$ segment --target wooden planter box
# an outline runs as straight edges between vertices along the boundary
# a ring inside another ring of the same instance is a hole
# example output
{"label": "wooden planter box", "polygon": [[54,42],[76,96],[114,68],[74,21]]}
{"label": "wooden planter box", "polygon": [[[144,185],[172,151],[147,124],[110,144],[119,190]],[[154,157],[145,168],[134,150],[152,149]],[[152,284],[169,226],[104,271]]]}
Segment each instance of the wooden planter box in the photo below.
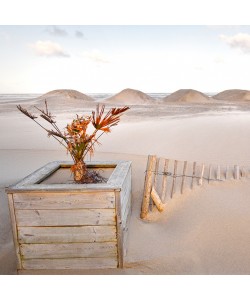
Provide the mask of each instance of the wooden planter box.
{"label": "wooden planter box", "polygon": [[126,237],[128,229],[128,222],[131,211],[131,162],[126,161],[104,162],[91,162],[87,163],[88,168],[113,168],[112,173],[107,182],[98,184],[50,184],[42,182],[57,170],[70,167],[72,163],[59,161],[50,163],[30,175],[15,185],[8,187],[6,191],[8,195],[13,234],[17,258],[17,270],[60,269],[89,269],[122,268],[124,255],[126,248]]}

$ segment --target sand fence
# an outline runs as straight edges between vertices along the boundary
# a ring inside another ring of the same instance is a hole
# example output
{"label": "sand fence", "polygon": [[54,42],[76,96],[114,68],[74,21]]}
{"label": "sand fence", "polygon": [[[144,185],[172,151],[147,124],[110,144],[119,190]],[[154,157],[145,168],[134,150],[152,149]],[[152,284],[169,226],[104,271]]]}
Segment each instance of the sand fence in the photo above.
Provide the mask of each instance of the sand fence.
{"label": "sand fence", "polygon": [[243,178],[250,178],[250,166],[226,165],[227,166],[211,164],[207,165],[203,163],[196,162],[182,161],[158,157],[155,155],[149,155],[145,174],[144,191],[141,210],[141,218],[145,219],[151,209],[155,206],[159,211],[163,211],[168,200],[174,198],[175,195],[179,195],[184,193],[186,189],[194,189],[195,186],[202,186],[204,183],[209,184],[212,182],[223,182],[227,180],[239,180]]}

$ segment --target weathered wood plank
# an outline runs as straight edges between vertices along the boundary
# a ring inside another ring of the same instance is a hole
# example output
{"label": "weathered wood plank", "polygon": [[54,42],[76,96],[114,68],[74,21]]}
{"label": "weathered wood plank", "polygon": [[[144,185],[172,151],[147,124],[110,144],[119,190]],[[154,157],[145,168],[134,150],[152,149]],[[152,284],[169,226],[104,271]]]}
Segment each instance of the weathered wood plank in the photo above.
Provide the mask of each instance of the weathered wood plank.
{"label": "weathered wood plank", "polygon": [[[153,176],[153,183],[152,187],[153,187],[157,188],[158,182],[158,178],[160,159],[158,156],[156,159],[155,168]],[[151,210],[153,209],[154,205],[154,200],[153,202],[152,198],[149,199],[151,199],[150,206]]]}
{"label": "weathered wood plank", "polygon": [[170,160],[166,159],[164,161],[164,166],[162,183],[162,187],[161,198],[164,203],[165,201],[165,200],[167,192],[167,177],[168,167],[169,161]]}
{"label": "weathered wood plank", "polygon": [[159,170],[160,158],[158,158],[157,157],[155,166],[154,179],[153,185],[156,189],[157,188],[158,180],[158,174]]}
{"label": "weathered wood plank", "polygon": [[196,162],[193,162],[193,171],[191,185],[191,189],[193,189],[193,185],[196,171]]}
{"label": "weathered wood plank", "polygon": [[127,202],[130,201],[131,201],[131,191],[132,187],[131,174],[131,170],[128,174],[126,179],[123,185],[122,190],[120,194],[121,202],[121,215],[123,215],[125,211],[127,206]]}
{"label": "weathered wood plank", "polygon": [[109,179],[107,183],[108,184],[117,188],[121,188],[124,183],[125,178],[129,171],[131,171],[131,161],[120,161],[117,166],[114,170]]}
{"label": "weathered wood plank", "polygon": [[175,184],[176,180],[177,168],[178,162],[176,159],[174,162],[174,170],[173,177],[172,186],[171,193],[171,197],[172,199],[175,192]]}
{"label": "weathered wood plank", "polygon": [[30,269],[38,270],[47,269],[47,270],[54,269],[59,269],[57,270],[64,269],[100,269],[113,268],[117,268],[117,259],[114,257],[110,258],[78,258],[56,259],[32,259],[24,260],[23,263],[23,269],[27,270]]}
{"label": "weathered wood plank", "polygon": [[212,177],[212,166],[210,163],[209,168],[208,181],[209,184]]}
{"label": "weathered wood plank", "polygon": [[116,221],[117,237],[117,241],[118,259],[118,266],[119,268],[123,268],[123,231],[121,227],[122,222],[121,215],[121,206],[120,193],[119,191],[115,191],[116,203],[116,212],[115,210],[116,216]]}
{"label": "weathered wood plank", "polygon": [[42,181],[42,180],[46,178],[60,168],[60,163],[59,161],[55,161],[49,163],[32,173],[24,178],[15,185],[10,186],[8,189],[17,188],[30,184],[38,183]]}
{"label": "weathered wood plank", "polygon": [[150,155],[149,154],[148,159],[146,173],[144,185],[144,193],[142,203],[141,212],[140,216],[143,220],[147,216],[149,208],[150,196],[152,185],[153,173],[155,169],[156,160],[156,156]]}
{"label": "weathered wood plank", "polygon": [[14,204],[16,209],[65,209],[88,208],[115,208],[115,197],[114,192],[104,192],[92,191],[94,192],[78,193],[23,193],[19,193],[13,194],[14,200]]}
{"label": "weathered wood plank", "polygon": [[154,187],[152,187],[151,195],[152,199],[156,206],[159,211],[162,212],[164,210],[164,206],[159,196]]}
{"label": "weathered wood plank", "polygon": [[121,226],[124,227],[127,223],[128,225],[128,221],[130,217],[132,208],[132,204],[130,200],[127,204],[126,210],[125,211],[123,215],[122,216],[122,220],[121,218],[122,223]]}
{"label": "weathered wood plank", "polygon": [[234,168],[234,178],[237,180],[241,179],[240,178],[239,170],[239,166],[237,165],[235,165]]}
{"label": "weathered wood plank", "polygon": [[86,191],[97,190],[110,191],[121,188],[125,177],[131,165],[130,161],[99,162],[98,163],[92,162],[87,162],[87,166],[95,167],[95,164],[103,168],[106,167],[112,167],[116,166],[107,183],[83,184],[44,184],[40,182],[58,169],[62,165],[73,165],[68,162],[59,161],[48,164],[36,171],[22,180],[16,184],[8,187],[6,190],[8,193],[17,192],[19,193],[26,192],[24,193],[38,191],[42,192],[46,191],[57,192],[66,192],[69,190],[72,192]]}
{"label": "weathered wood plank", "polygon": [[115,209],[72,209],[70,210],[16,210],[16,217],[18,226],[70,226],[79,225],[115,225]]}
{"label": "weathered wood plank", "polygon": [[217,174],[216,179],[219,180],[221,179],[221,169],[219,164],[217,167]]}
{"label": "weathered wood plank", "polygon": [[18,240],[17,224],[16,219],[14,205],[13,196],[12,194],[8,194],[8,199],[10,215],[12,228],[13,238],[14,245],[16,254],[17,262],[17,269],[21,269],[22,267],[20,252],[20,250]]}
{"label": "weathered wood plank", "polygon": [[181,194],[183,194],[183,190],[186,177],[187,163],[187,161],[184,161],[183,170],[182,180],[181,187]]}
{"label": "weathered wood plank", "polygon": [[52,244],[21,244],[20,247],[22,259],[27,260],[25,259],[40,258],[75,258],[98,257],[117,257],[117,249],[116,242],[105,242],[101,243],[66,243],[60,244],[62,243]]}
{"label": "weathered wood plank", "polygon": [[131,193],[127,195],[128,199],[126,203],[126,208],[125,206],[121,213],[121,220],[122,222],[126,222],[126,220],[128,216],[129,213],[131,213]]}
{"label": "weathered wood plank", "polygon": [[64,227],[19,227],[18,232],[19,243],[65,243],[88,242],[99,242],[116,241],[116,226],[81,226],[75,227],[71,226],[67,227],[63,226]]}
{"label": "weathered wood plank", "polygon": [[245,168],[243,165],[240,170],[240,173],[241,177],[246,177],[246,173]]}
{"label": "weathered wood plank", "polygon": [[225,174],[225,179],[227,180],[229,177],[229,167],[227,164]]}
{"label": "weathered wood plank", "polygon": [[[131,200],[130,199],[127,204],[128,204],[125,212],[123,216],[122,217],[122,221],[121,228],[123,232],[122,236],[123,240],[123,247],[122,245],[123,252],[123,256],[126,256],[127,252],[127,241],[129,233],[128,230],[129,223],[131,215],[132,205]],[[130,196],[131,198],[131,195]]]}
{"label": "weathered wood plank", "polygon": [[204,173],[205,166],[203,163],[202,165],[200,177],[198,182],[200,186],[201,184],[202,186]]}

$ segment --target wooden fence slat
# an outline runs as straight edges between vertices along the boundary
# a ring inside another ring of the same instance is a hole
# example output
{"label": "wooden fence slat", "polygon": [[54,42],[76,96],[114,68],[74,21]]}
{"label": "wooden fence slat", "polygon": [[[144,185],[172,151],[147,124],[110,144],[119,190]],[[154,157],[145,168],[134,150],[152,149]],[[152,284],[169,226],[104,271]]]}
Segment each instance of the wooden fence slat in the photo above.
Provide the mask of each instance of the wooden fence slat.
{"label": "wooden fence slat", "polygon": [[174,162],[174,169],[173,178],[172,185],[171,194],[171,198],[173,197],[175,190],[175,186],[176,178],[177,168],[178,162],[176,159]]}
{"label": "wooden fence slat", "polygon": [[225,174],[225,179],[227,180],[229,177],[229,167],[227,164]]}
{"label": "wooden fence slat", "polygon": [[221,176],[220,178],[221,173],[220,175],[221,172],[220,169],[221,171],[220,166],[219,164],[217,167],[217,174],[216,179],[219,180],[220,180]]}
{"label": "wooden fence slat", "polygon": [[202,185],[203,181],[203,178],[205,166],[203,163],[202,166],[199,182],[199,185]]}
{"label": "wooden fence slat", "polygon": [[192,176],[191,189],[193,189],[193,184],[196,170],[196,162],[193,162],[193,172]]}
{"label": "wooden fence slat", "polygon": [[164,173],[162,181],[162,187],[161,198],[164,203],[165,201],[167,190],[167,174],[169,161],[170,160],[166,159],[164,161],[164,169],[163,171]]}
{"label": "wooden fence slat", "polygon": [[160,158],[158,158],[157,157],[155,166],[154,181],[153,185],[156,189],[158,178],[158,174],[159,166]]}
{"label": "wooden fence slat", "polygon": [[212,172],[212,166],[210,163],[209,168],[209,172],[208,179],[208,183],[210,183]]}
{"label": "wooden fence slat", "polygon": [[[153,188],[154,186],[156,190],[157,188],[158,178],[158,174],[159,168],[160,158],[156,158],[156,161],[154,173]],[[151,198],[151,209],[152,209],[154,205],[154,202]]]}
{"label": "wooden fence slat", "polygon": [[239,180],[239,167],[240,166],[236,165],[234,167],[234,178],[237,180]]}
{"label": "wooden fence slat", "polygon": [[164,210],[164,206],[159,196],[154,187],[152,187],[151,195],[152,199],[156,206],[159,211],[162,212]]}
{"label": "wooden fence slat", "polygon": [[156,156],[154,155],[149,155],[148,158],[146,174],[145,179],[144,188],[144,192],[142,204],[141,213],[140,217],[143,219],[147,216],[149,208],[150,196],[151,191],[152,187],[152,183],[153,173],[155,169],[156,160]]}
{"label": "wooden fence slat", "polygon": [[245,168],[243,167],[241,167],[240,174],[241,172],[241,177],[246,177],[246,175]]}
{"label": "wooden fence slat", "polygon": [[183,192],[184,184],[186,176],[187,165],[187,161],[184,161],[183,170],[182,180],[181,187],[181,195]]}

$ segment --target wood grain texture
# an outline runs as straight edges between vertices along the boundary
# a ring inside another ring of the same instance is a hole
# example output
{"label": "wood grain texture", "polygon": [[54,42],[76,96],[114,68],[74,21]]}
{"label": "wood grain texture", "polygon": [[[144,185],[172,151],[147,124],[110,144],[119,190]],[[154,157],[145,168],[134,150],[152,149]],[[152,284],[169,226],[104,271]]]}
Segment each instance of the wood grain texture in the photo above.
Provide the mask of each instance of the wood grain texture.
{"label": "wood grain texture", "polygon": [[131,165],[131,161],[119,161],[87,162],[87,167],[96,168],[111,168],[109,167],[115,168],[109,179],[107,183],[83,184],[43,184],[42,181],[54,172],[59,168],[64,166],[67,167],[72,165],[72,162],[57,161],[48,164],[36,171],[31,174],[16,184],[10,186],[5,190],[9,193],[16,193],[39,192],[37,191],[44,192],[48,191],[55,192],[76,192],[96,190],[110,191],[121,188],[125,177]]}
{"label": "wood grain texture", "polygon": [[127,202],[131,200],[132,181],[131,171],[132,170],[130,170],[122,187],[122,189],[120,193],[121,201],[121,215],[123,215],[125,210],[126,210],[127,204]]}
{"label": "wood grain texture", "polygon": [[65,209],[88,208],[115,208],[115,197],[114,192],[105,192],[91,191],[93,192],[73,193],[21,193],[17,193],[13,195],[14,199],[14,204],[16,209]]}
{"label": "wood grain texture", "polygon": [[8,194],[8,199],[10,215],[12,228],[13,238],[14,245],[16,254],[17,262],[17,269],[21,269],[22,267],[20,252],[20,249],[18,241],[18,235],[17,224],[16,219],[14,205],[13,196],[12,194]]}
{"label": "wood grain texture", "polygon": [[217,172],[216,179],[219,180],[221,179],[221,169],[220,165],[217,165]]}
{"label": "wood grain texture", "polygon": [[60,244],[62,243],[55,244],[49,243],[51,244],[24,244],[20,245],[21,255],[24,260],[34,258],[75,258],[98,257],[117,257],[117,247],[115,242],[105,242],[103,243],[68,243]]}
{"label": "wood grain texture", "polygon": [[152,187],[151,195],[152,199],[156,206],[158,210],[158,211],[162,212],[164,210],[164,206],[159,196],[154,187]]}
{"label": "wood grain texture", "polygon": [[210,163],[209,168],[209,172],[208,179],[208,183],[210,183],[210,181],[212,178],[212,166]]}
{"label": "wood grain texture", "polygon": [[156,160],[156,156],[149,155],[148,158],[146,173],[144,185],[144,191],[142,203],[141,212],[140,216],[142,219],[146,218],[149,209],[150,195],[152,187],[153,173],[155,169]]}
{"label": "wood grain texture", "polygon": [[238,180],[240,179],[240,175],[239,172],[240,174],[239,170],[239,166],[237,165],[235,165],[234,168],[234,174],[235,172],[234,177],[237,181]]}
{"label": "wood grain texture", "polygon": [[176,175],[177,173],[178,162],[176,159],[174,162],[174,170],[172,184],[171,193],[171,197],[172,199],[175,192]]}
{"label": "wood grain texture", "polygon": [[193,189],[194,181],[196,170],[196,162],[193,162],[193,171],[191,185],[191,189]]}
{"label": "wood grain texture", "polygon": [[[128,226],[129,220],[131,216],[132,208],[132,203],[130,199],[127,204],[126,210],[125,210],[123,215],[122,216],[121,221],[121,225],[122,229],[127,226]],[[130,196],[131,198],[131,195]]]}
{"label": "wood grain texture", "polygon": [[78,269],[100,269],[113,268],[117,268],[117,260],[114,256],[110,258],[76,258],[54,259],[32,259],[24,260],[23,263],[23,269],[29,270],[30,269],[36,270],[49,269],[47,270],[56,269],[73,269],[77,270]]}
{"label": "wood grain texture", "polygon": [[161,198],[164,203],[165,201],[165,200],[167,192],[167,177],[168,167],[169,161],[168,159],[164,159],[164,165],[163,174],[162,185]]}
{"label": "wood grain texture", "polygon": [[203,163],[202,165],[200,177],[198,183],[200,185],[202,185],[203,181],[204,172],[205,168],[205,166]]}
{"label": "wood grain texture", "polygon": [[19,243],[65,243],[88,242],[99,242],[116,241],[116,226],[81,226],[75,227],[71,226],[67,227],[63,226],[61,227],[19,227],[18,232]]}
{"label": "wood grain texture", "polygon": [[116,202],[116,219],[117,237],[117,241],[118,259],[118,266],[119,268],[123,268],[123,232],[122,228],[121,211],[121,201],[120,196],[121,196],[119,191],[117,191],[115,192]]}
{"label": "wood grain texture", "polygon": [[183,194],[183,191],[186,177],[187,163],[187,161],[184,161],[183,168],[182,182],[181,185],[181,194]]}
{"label": "wood grain texture", "polygon": [[16,210],[16,217],[18,226],[70,226],[79,225],[115,225],[115,209],[72,209],[70,210]]}

